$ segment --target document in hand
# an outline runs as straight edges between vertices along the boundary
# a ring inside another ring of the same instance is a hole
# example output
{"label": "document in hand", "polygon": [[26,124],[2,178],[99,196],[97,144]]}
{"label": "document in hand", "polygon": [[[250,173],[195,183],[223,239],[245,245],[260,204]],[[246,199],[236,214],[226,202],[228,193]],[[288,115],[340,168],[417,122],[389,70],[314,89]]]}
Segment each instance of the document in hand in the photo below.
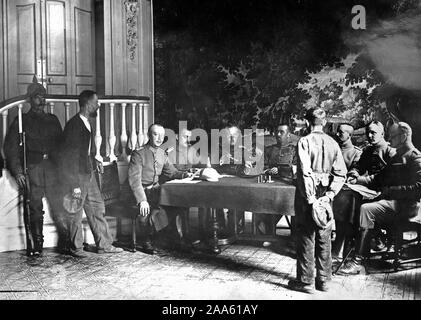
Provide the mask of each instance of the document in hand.
{"label": "document in hand", "polygon": [[346,186],[352,190],[362,195],[364,200],[372,200],[379,196],[380,194],[381,193],[370,189],[365,186],[356,184],[345,183]]}

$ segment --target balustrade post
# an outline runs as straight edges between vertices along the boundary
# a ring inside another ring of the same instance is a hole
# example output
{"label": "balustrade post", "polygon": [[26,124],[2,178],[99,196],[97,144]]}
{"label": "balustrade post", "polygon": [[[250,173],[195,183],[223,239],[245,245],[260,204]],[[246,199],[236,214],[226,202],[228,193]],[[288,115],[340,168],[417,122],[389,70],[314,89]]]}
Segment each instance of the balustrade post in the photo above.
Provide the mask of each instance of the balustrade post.
{"label": "balustrade post", "polygon": [[95,140],[96,152],[95,159],[101,162],[101,163],[103,162],[103,158],[100,153],[100,151],[102,143],[102,138],[100,128],[100,109],[98,109],[96,120],[96,131]]}
{"label": "balustrade post", "polygon": [[7,124],[8,110],[7,110],[2,113],[2,124],[3,128],[2,133],[2,146],[1,150],[2,154],[4,160],[6,160],[6,158],[4,152],[4,143],[7,132]]}
{"label": "balustrade post", "polygon": [[114,151],[116,143],[115,129],[114,118],[114,111],[115,105],[114,103],[110,103],[110,127],[109,140],[110,150],[110,154],[109,159],[110,157],[110,162],[117,161],[117,158]]}
{"label": "balustrade post", "polygon": [[53,114],[54,114],[55,103],[54,102],[50,102],[49,105],[50,109],[50,113]]}
{"label": "balustrade post", "polygon": [[126,122],[126,109],[127,105],[128,104],[124,103],[122,105],[122,125],[121,140],[122,152],[121,157],[122,161],[126,161],[127,159],[127,154],[126,149],[128,140]]}
{"label": "balustrade post", "polygon": [[132,121],[131,138],[131,142],[130,140],[131,145],[130,149],[133,150],[137,149],[136,148],[137,142],[136,123],[136,108],[137,104],[136,103],[132,103]]}
{"label": "balustrade post", "polygon": [[143,104],[139,104],[139,123],[138,140],[138,146],[141,147],[144,145],[144,139],[143,122]]}
{"label": "balustrade post", "polygon": [[143,125],[144,139],[143,143],[146,144],[147,144],[149,140],[148,133],[148,129],[149,125],[148,120],[148,110],[149,104],[143,104]]}
{"label": "balustrade post", "polygon": [[66,102],[65,105],[65,125],[70,119],[70,103]]}

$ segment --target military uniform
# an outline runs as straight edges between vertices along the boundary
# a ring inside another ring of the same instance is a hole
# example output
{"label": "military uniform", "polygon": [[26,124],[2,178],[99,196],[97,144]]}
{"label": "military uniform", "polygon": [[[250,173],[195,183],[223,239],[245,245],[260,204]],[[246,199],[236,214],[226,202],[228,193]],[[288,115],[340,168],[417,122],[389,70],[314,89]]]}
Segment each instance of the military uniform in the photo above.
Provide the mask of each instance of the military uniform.
{"label": "military uniform", "polygon": [[[141,219],[142,226],[149,227],[153,224],[157,231],[165,228],[168,223],[167,219],[159,212],[159,196],[160,192],[159,177],[163,175],[170,179],[181,179],[188,175],[176,169],[170,162],[166,153],[163,149],[154,147],[149,144],[133,152],[129,166],[128,173],[128,178],[130,186],[134,194],[137,204],[139,204],[144,201],[148,202],[151,208],[151,214],[145,219]],[[149,229],[147,232],[151,232]]]}
{"label": "military uniform", "polygon": [[351,170],[352,168],[356,167],[361,157],[362,152],[361,148],[359,148],[353,145],[351,140],[349,139],[344,143],[340,145],[341,150],[347,169],[347,170]]}
{"label": "military uniform", "polygon": [[[334,200],[332,206],[336,223],[336,238],[332,248],[332,256],[337,259],[338,259],[348,238],[353,235],[352,226],[355,225],[359,225],[356,219],[359,208],[361,204],[361,196],[344,185],[343,187]],[[362,153],[361,149],[353,145],[351,140],[349,139],[340,145],[341,150],[347,169],[349,170],[357,165]]]}
{"label": "military uniform", "polygon": [[324,282],[330,278],[331,274],[331,226],[324,229],[318,227],[312,217],[312,205],[319,197],[326,196],[333,200],[344,184],[347,172],[346,166],[339,146],[335,140],[321,131],[316,131],[300,139],[297,146],[297,186],[295,198],[296,235],[297,243],[297,278],[301,283],[310,284],[314,283],[314,265],[316,264],[317,273],[316,276],[316,281]]}
{"label": "military uniform", "polygon": [[[198,152],[194,146],[185,147],[177,143],[174,149],[167,151],[169,162],[173,164],[176,169],[183,172],[187,172],[194,168],[204,168],[208,165],[200,163],[200,158]],[[170,231],[177,237],[183,239],[188,231],[188,220],[189,208],[177,207],[178,208],[172,207],[169,211],[169,225]],[[160,175],[160,183],[164,183],[166,181],[171,179],[164,175]],[[175,228],[176,228],[178,233],[179,234],[175,235]],[[199,209],[202,214],[203,209],[199,208]]]}
{"label": "military uniform", "polygon": [[285,178],[293,178],[292,167],[296,151],[296,146],[300,137],[294,135],[290,135],[286,143],[281,146],[277,144],[267,147],[265,150],[264,158],[265,168],[269,168],[278,167],[278,172],[277,176]]}
{"label": "military uniform", "polygon": [[391,160],[389,164],[379,173],[367,179],[366,184],[371,188],[378,190],[387,187],[387,192],[382,194],[383,200],[362,204],[360,212],[360,227],[364,229],[373,229],[375,222],[381,225],[388,225],[394,222],[397,217],[404,219],[413,218],[419,214],[421,194],[421,153],[418,149],[414,148],[402,155],[396,154]]}
{"label": "military uniform", "polygon": [[[66,238],[65,233],[66,225],[64,221],[65,216],[61,202],[61,190],[58,179],[57,160],[57,150],[59,146],[62,130],[61,125],[58,119],[55,115],[43,113],[36,113],[31,110],[22,116],[22,125],[25,132],[26,139],[27,161],[30,190],[30,223],[36,251],[42,250],[43,240],[43,210],[42,197],[46,196],[52,209],[53,217],[57,225],[59,236],[59,247]],[[20,174],[24,174],[23,161],[19,144],[18,121],[17,117],[11,125],[5,140],[4,148],[7,161],[8,167],[14,177]]]}
{"label": "military uniform", "polygon": [[[339,221],[348,222],[353,223],[354,221],[356,211],[359,207],[360,201],[360,196],[345,186],[344,186],[340,192],[335,198],[333,204],[333,211],[335,215],[335,219]],[[352,144],[351,140],[349,140],[340,146],[341,150],[346,166],[347,170],[349,170],[356,167],[362,153],[362,150]]]}
{"label": "military uniform", "polygon": [[387,164],[396,153],[395,149],[389,146],[389,144],[384,140],[376,145],[370,145],[365,148],[362,153],[359,160],[349,171],[349,176],[353,176],[357,177],[362,175],[367,174],[371,176],[376,174],[380,172]]}
{"label": "military uniform", "polygon": [[[283,178],[287,178],[291,179],[295,177],[294,176],[292,168],[296,154],[296,148],[299,138],[291,133],[287,141],[284,145],[280,146],[276,144],[265,148],[264,157],[264,165],[265,169],[270,169],[276,167],[278,170],[278,174],[274,177]],[[273,221],[273,219],[271,215],[255,213],[257,228],[260,233],[266,235],[271,233],[273,229],[273,223],[277,224],[277,221]]]}
{"label": "military uniform", "polygon": [[176,169],[180,171],[188,171],[193,168],[199,168],[206,167],[206,164],[200,163],[200,158],[194,146],[189,146],[188,148],[181,146],[177,143],[173,150],[167,150],[167,154],[168,156],[169,162],[173,164]]}

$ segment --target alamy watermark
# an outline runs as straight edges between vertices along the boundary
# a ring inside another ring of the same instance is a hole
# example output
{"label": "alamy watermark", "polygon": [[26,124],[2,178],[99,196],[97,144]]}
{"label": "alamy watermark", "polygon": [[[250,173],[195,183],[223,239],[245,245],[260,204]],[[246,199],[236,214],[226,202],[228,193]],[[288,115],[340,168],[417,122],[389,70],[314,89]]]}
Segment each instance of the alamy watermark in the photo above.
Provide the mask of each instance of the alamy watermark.
{"label": "alamy watermark", "polygon": [[[180,121],[178,133],[170,129],[165,128],[165,135],[168,140],[159,147],[165,150],[172,150],[176,147],[177,152],[183,156],[178,156],[177,164],[206,165],[206,164],[217,165],[230,164],[243,165],[247,164],[251,165],[258,170],[263,170],[264,164],[264,130],[260,129],[244,129],[242,132],[238,127],[233,127],[221,129],[211,129],[210,138],[208,134],[205,130],[198,128],[189,131],[187,125],[187,121]],[[187,135],[191,141],[196,141],[191,145],[186,147],[183,137]],[[189,156],[192,152],[196,153],[194,157]]]}

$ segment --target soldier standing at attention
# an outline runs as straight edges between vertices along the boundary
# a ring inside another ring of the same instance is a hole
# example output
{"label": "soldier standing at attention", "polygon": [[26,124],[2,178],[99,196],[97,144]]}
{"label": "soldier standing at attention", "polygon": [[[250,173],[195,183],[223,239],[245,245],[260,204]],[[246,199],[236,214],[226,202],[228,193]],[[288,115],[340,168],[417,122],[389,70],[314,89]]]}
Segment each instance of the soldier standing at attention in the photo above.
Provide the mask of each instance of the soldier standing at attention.
{"label": "soldier standing at attention", "polygon": [[42,199],[44,195],[48,199],[52,212],[52,216],[56,224],[59,238],[57,244],[59,251],[65,250],[67,243],[65,216],[60,197],[57,164],[57,150],[59,146],[62,130],[61,124],[55,115],[44,112],[46,90],[40,83],[33,83],[28,86],[27,91],[28,100],[31,106],[30,111],[22,115],[22,127],[26,137],[26,153],[29,182],[25,176],[22,155],[19,144],[18,121],[17,117],[12,123],[5,140],[4,149],[8,166],[20,189],[24,191],[29,185],[30,215],[29,223],[35,247],[27,249],[27,256],[38,256],[42,254],[44,238],[43,233],[43,225],[44,215]]}
{"label": "soldier standing at attention", "polygon": [[[297,186],[295,199],[297,270],[296,279],[289,282],[289,288],[311,294],[314,290],[314,278],[316,278],[315,285],[316,289],[322,291],[328,291],[327,283],[331,277],[331,232],[332,228],[331,203],[342,187],[346,179],[347,169],[339,146],[335,140],[322,131],[326,123],[326,115],[324,110],[319,108],[312,108],[306,112],[306,123],[310,130],[309,134],[299,140],[297,147]],[[314,269],[316,265],[316,277],[314,277]]]}

